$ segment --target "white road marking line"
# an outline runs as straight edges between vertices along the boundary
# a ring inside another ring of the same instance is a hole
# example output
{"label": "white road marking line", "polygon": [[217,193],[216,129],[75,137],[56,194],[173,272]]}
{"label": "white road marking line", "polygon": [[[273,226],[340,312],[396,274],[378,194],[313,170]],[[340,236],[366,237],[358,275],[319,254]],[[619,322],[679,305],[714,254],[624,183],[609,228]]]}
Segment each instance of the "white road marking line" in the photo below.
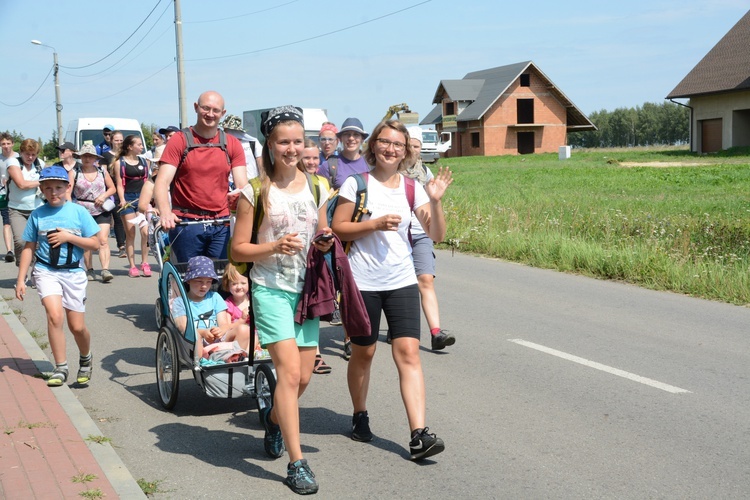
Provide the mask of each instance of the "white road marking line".
{"label": "white road marking line", "polygon": [[522,339],[507,339],[511,342],[577,363],[637,382],[675,394],[684,393],[690,393],[691,391],[660,382],[628,372],[579,357],[541,345],[526,341]]}

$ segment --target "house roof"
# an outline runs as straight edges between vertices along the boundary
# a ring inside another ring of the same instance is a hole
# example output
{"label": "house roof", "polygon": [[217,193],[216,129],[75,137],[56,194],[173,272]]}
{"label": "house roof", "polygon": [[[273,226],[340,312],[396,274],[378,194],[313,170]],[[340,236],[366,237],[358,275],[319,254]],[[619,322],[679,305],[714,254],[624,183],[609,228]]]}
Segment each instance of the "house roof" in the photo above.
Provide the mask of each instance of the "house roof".
{"label": "house roof", "polygon": [[597,130],[593,124],[553,83],[531,60],[517,63],[468,73],[462,80],[441,80],[432,102],[437,104],[423,120],[420,124],[438,124],[442,119],[442,97],[445,92],[452,101],[473,101],[457,117],[457,121],[462,122],[481,119],[492,106],[522,74],[531,68],[547,85],[549,89],[567,110],[567,127],[579,130]]}
{"label": "house roof", "polygon": [[734,26],[702,59],[684,78],[672,91],[666,98],[684,98],[701,95],[746,90],[750,89],[750,24],[750,10]]}

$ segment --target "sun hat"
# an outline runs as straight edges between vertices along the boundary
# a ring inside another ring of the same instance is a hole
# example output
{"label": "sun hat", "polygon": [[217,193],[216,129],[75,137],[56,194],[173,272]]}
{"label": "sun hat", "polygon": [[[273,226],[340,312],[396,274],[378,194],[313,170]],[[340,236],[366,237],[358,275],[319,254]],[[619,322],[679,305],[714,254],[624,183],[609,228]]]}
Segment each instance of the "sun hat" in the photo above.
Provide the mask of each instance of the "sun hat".
{"label": "sun hat", "polygon": [[420,141],[421,144],[422,142],[422,130],[420,127],[416,126],[412,126],[407,128],[407,129],[410,139],[416,139]]}
{"label": "sun hat", "polygon": [[39,183],[46,181],[53,180],[57,180],[69,183],[70,181],[67,170],[61,166],[57,166],[53,165],[53,166],[43,168],[39,175]]}
{"label": "sun hat", "polygon": [[303,111],[301,108],[290,105],[285,105],[268,110],[261,113],[262,128],[262,132],[265,137],[269,137],[274,128],[282,121],[296,121],[304,126]]}
{"label": "sun hat", "polygon": [[244,130],[242,127],[242,120],[237,116],[232,114],[228,114],[222,121],[219,126],[226,130],[234,130],[244,132]]}
{"label": "sun hat", "polygon": [[343,123],[341,128],[337,134],[337,136],[340,139],[343,133],[349,131],[357,132],[363,136],[364,141],[369,135],[364,129],[362,124],[360,120],[353,117],[351,117],[346,119]]}
{"label": "sun hat", "polygon": [[180,129],[178,127],[170,125],[170,126],[164,128],[160,128],[158,131],[161,135],[165,135],[171,132],[178,132]]}
{"label": "sun hat", "polygon": [[70,142],[64,142],[63,144],[58,146],[57,148],[59,151],[70,150],[75,152],[75,146]]}
{"label": "sun hat", "polygon": [[74,157],[80,158],[84,155],[91,155],[96,157],[99,159],[103,159],[104,157],[96,153],[96,147],[91,144],[84,144],[79,151],[74,153]]}
{"label": "sun hat", "polygon": [[214,269],[214,263],[210,258],[203,256],[196,256],[191,258],[188,262],[187,270],[185,276],[184,281],[187,282],[193,279],[200,278],[210,278],[217,283],[219,278]]}
{"label": "sun hat", "polygon": [[154,151],[153,156],[150,161],[156,162],[160,161],[162,155],[166,146],[166,144],[162,144],[164,145],[157,146]]}

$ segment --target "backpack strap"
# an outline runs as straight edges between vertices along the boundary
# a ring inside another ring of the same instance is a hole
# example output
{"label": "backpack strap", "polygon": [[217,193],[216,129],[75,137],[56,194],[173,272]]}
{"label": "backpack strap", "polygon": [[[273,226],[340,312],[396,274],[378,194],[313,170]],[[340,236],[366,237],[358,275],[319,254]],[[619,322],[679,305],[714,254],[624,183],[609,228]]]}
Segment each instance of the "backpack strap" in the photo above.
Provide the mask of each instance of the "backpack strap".
{"label": "backpack strap", "polygon": [[338,157],[333,155],[327,159],[329,168],[329,177],[331,181],[331,185],[332,187],[336,184],[336,180],[338,164]]}
{"label": "backpack strap", "polygon": [[[367,185],[369,178],[369,172],[365,172],[363,173],[358,173],[353,175],[357,184],[357,190],[355,196],[355,207],[353,212],[351,222],[360,222],[365,214],[369,214],[371,212],[366,208],[367,198]],[[351,248],[353,242],[351,241],[343,242],[344,251],[347,255]]]}
{"label": "backpack strap", "polygon": [[415,180],[406,176],[402,176],[405,182],[405,191],[407,200],[411,211],[414,212],[415,194]]}
{"label": "backpack strap", "polygon": [[197,143],[194,140],[191,128],[187,127],[180,130],[186,138],[186,146],[178,163],[177,168],[178,169],[182,166],[189,152],[197,148],[209,148],[218,147],[224,151],[228,164],[231,168],[231,159],[229,155],[227,146],[226,135],[223,129],[219,129],[219,143],[209,143],[205,144]]}

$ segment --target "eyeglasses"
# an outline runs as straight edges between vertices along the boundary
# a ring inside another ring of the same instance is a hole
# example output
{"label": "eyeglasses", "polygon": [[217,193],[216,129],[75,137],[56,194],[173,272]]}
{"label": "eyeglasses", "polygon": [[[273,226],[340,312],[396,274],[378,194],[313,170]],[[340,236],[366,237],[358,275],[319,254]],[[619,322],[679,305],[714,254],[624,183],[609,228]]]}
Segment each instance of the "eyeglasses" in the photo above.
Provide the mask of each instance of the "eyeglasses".
{"label": "eyeglasses", "polygon": [[220,115],[223,111],[222,109],[214,108],[209,107],[211,106],[203,105],[199,105],[199,108],[203,111],[207,113],[212,112],[215,114]]}
{"label": "eyeglasses", "polygon": [[392,145],[395,151],[402,151],[406,148],[406,144],[402,142],[391,141],[383,138],[379,138],[375,140],[379,145],[385,149],[387,149]]}
{"label": "eyeglasses", "polygon": [[319,141],[323,143],[334,142],[338,139],[334,138],[321,138],[323,137],[319,138]]}

